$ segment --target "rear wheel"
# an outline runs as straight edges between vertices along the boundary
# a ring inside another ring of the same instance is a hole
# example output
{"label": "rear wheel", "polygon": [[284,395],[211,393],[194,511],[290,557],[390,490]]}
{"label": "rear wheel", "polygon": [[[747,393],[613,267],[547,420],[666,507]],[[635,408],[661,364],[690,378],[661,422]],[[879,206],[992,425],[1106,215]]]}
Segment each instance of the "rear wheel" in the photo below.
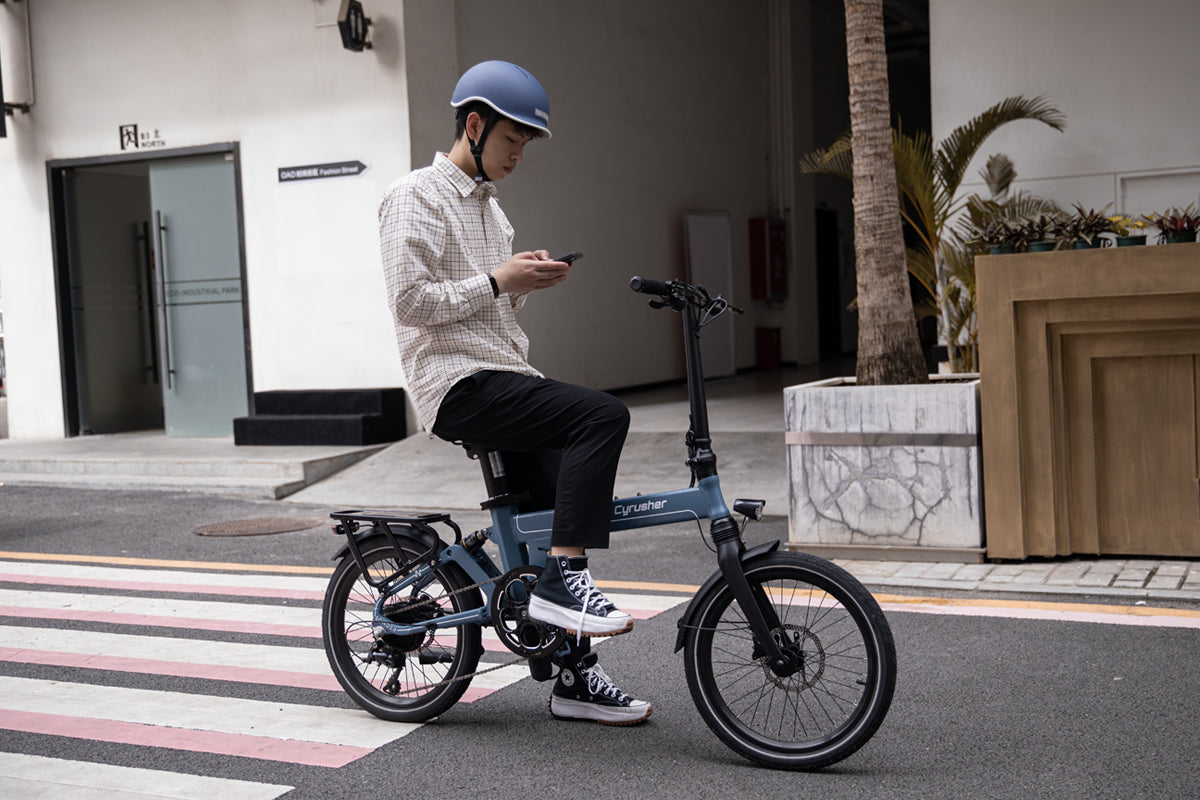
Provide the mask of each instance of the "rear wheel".
{"label": "rear wheel", "polygon": [[[380,592],[368,583],[354,558],[348,555],[337,566],[327,588],[321,621],[326,652],[337,680],[357,704],[375,716],[391,721],[422,722],[441,714],[460,699],[471,681],[463,676],[474,672],[483,650],[479,625],[461,625],[401,636],[373,631],[373,611]],[[433,621],[441,616],[482,606],[480,591],[466,589],[471,583],[457,565],[449,564],[431,573],[426,579],[387,599],[383,612],[392,622],[415,625]],[[361,552],[369,574],[377,581],[393,573],[403,563],[386,540],[363,543]],[[406,562],[427,550],[421,543],[403,536],[397,537]]]}
{"label": "rear wheel", "polygon": [[779,648],[793,657],[797,667],[787,675],[773,671],[728,583],[720,581],[701,598],[685,646],[685,668],[691,694],[707,724],[731,749],[756,762],[783,769],[814,769],[842,760],[857,750],[876,732],[889,708],[896,677],[896,656],[891,632],[883,613],[869,592],[847,572],[829,562],[805,554],[773,553],[744,564],[749,585],[766,612]]}

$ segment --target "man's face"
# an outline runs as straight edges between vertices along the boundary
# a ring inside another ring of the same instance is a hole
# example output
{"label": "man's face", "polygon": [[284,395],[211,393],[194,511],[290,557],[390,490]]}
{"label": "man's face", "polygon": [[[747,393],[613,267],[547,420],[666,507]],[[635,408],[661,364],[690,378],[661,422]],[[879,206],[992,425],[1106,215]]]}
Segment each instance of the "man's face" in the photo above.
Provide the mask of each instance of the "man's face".
{"label": "man's face", "polygon": [[533,137],[522,131],[514,122],[502,117],[494,125],[484,144],[482,159],[485,173],[495,183],[510,175],[523,157],[524,147]]}

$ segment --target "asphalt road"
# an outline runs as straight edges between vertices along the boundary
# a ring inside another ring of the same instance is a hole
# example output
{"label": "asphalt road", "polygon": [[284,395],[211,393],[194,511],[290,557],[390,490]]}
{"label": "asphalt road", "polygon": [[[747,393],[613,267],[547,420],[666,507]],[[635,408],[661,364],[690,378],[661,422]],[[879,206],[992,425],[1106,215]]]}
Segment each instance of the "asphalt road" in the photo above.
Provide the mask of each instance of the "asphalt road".
{"label": "asphalt road", "polygon": [[[535,796],[726,798],[732,796],[948,800],[963,798],[1200,798],[1200,701],[1197,694],[1200,629],[965,616],[950,602],[937,614],[888,612],[898,649],[900,673],[891,712],[874,739],[850,759],[818,773],[785,773],[754,767],[729,750],[705,727],[688,694],[680,656],[672,652],[678,609],[661,614],[598,647],[604,667],[624,689],[655,703],[654,717],[636,729],[554,721],[546,709],[550,685],[522,679],[474,703],[461,703],[438,720],[337,769],[0,729],[0,751],[295,786],[288,800],[372,794],[428,798],[488,795]],[[0,552],[44,553],[326,567],[339,541],[326,526],[327,509],[285,503],[175,494],[84,491],[0,486]],[[698,585],[715,566],[695,527],[677,527],[615,535],[612,550],[592,561],[598,578]],[[190,679],[0,660],[0,678],[48,679],[116,687],[134,686],[181,694],[240,696],[336,708],[354,708],[341,693]],[[287,534],[234,538],[196,536],[192,531],[203,524],[280,515],[313,521],[315,527]],[[39,621],[64,632],[118,630],[117,624]],[[778,521],[749,535],[751,543],[782,534]],[[271,643],[280,637],[227,633],[221,639]],[[29,621],[0,616],[0,625],[30,625]]]}

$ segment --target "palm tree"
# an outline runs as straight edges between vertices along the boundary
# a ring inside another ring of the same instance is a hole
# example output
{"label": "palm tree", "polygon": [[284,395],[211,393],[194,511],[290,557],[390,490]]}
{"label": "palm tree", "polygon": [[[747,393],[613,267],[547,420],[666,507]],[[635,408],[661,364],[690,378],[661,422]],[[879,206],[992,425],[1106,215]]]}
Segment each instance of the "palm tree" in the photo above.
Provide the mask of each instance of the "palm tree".
{"label": "palm tree", "polygon": [[[963,315],[962,304],[967,302],[966,318],[973,315],[973,289],[968,297],[954,282],[951,272],[969,272],[967,283],[973,288],[973,263],[954,250],[961,249],[961,242],[947,227],[967,204],[967,199],[957,197],[966,169],[987,138],[1004,124],[1023,119],[1040,121],[1059,131],[1065,129],[1065,116],[1043,97],[1014,96],[1003,100],[957,128],[935,148],[929,135],[922,131],[910,136],[899,130],[891,131],[899,195],[902,199],[898,213],[916,236],[916,246],[906,250],[907,270],[937,302],[928,299],[917,307],[918,315],[941,315],[945,334],[949,315],[943,310],[956,305],[961,306],[954,314]],[[853,179],[853,128],[828,147],[816,151],[801,160],[801,171],[838,175]],[[851,4],[847,3],[848,20]]]}
{"label": "palm tree", "polygon": [[906,259],[890,120],[887,63],[881,0],[845,0],[846,30],[851,128],[847,143],[853,142],[852,164],[854,227],[859,323],[856,376],[859,385],[910,384],[927,382],[928,377],[917,331],[905,265]]}

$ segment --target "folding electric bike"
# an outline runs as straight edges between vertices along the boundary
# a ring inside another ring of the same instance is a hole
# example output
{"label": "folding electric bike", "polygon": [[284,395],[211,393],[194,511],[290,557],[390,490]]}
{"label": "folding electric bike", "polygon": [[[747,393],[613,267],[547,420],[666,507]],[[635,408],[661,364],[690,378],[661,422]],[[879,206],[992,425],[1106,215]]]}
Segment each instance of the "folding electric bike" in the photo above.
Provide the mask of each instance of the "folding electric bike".
{"label": "folding electric bike", "polygon": [[[702,585],[679,620],[675,651],[683,649],[685,672],[692,697],[708,726],[732,749],[754,762],[783,769],[814,769],[846,758],[869,740],[888,712],[896,677],[896,656],[890,627],[872,595],[844,569],[812,555],[780,551],[778,541],[748,549],[721,493],[710,435],[699,348],[699,330],[734,306],[696,286],[634,277],[631,289],[654,296],[650,306],[682,312],[691,421],[686,437],[691,487],[613,500],[611,526],[614,532],[708,518],[719,569]],[[491,512],[491,527],[465,535],[446,513],[399,515],[360,511],[334,512],[335,532],[347,536],[326,593],[322,618],[324,644],[335,676],[357,704],[385,720],[421,722],[442,714],[464,695],[472,678],[505,665],[478,670],[484,625],[492,627],[502,644],[528,662],[534,678],[546,681],[574,644],[562,631],[528,618],[528,599],[549,551],[553,510],[518,513],[522,495],[510,490],[500,454],[466,444],[469,456],[480,461],[489,498],[481,507]],[[746,521],[762,519],[763,500],[735,500],[732,509]],[[499,550],[499,567],[483,546],[489,540]]]}

